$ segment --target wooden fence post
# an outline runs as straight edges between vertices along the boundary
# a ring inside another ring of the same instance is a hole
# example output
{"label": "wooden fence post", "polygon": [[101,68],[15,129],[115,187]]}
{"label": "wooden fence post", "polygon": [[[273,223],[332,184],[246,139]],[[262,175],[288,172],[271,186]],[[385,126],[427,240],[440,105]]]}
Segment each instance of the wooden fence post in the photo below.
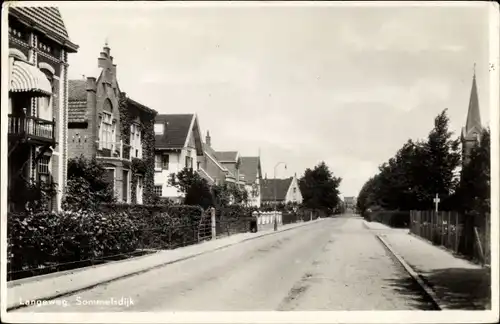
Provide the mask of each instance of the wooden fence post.
{"label": "wooden fence post", "polygon": [[447,214],[446,231],[446,232],[448,235],[446,239],[446,247],[449,248],[450,246],[450,239],[451,235],[450,224],[451,220],[450,213],[452,212],[448,212],[445,214]]}
{"label": "wooden fence post", "polygon": [[490,214],[486,214],[485,221],[485,233],[484,237],[485,243],[484,242],[485,252],[486,264],[490,264],[490,250],[491,246],[490,223]]}
{"label": "wooden fence post", "polygon": [[444,228],[444,213],[446,212],[441,212],[440,220],[441,222],[441,246],[444,246],[444,239],[445,235]]}
{"label": "wooden fence post", "polygon": [[215,213],[215,209],[213,206],[211,209],[211,232],[212,240],[216,239],[216,222]]}

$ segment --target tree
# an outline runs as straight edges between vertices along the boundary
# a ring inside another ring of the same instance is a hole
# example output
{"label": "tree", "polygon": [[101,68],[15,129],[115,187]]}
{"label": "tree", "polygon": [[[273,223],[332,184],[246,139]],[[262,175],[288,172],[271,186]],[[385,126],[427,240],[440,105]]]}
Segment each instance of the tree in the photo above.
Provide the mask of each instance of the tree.
{"label": "tree", "polygon": [[447,108],[435,118],[433,130],[429,134],[427,141],[424,145],[425,156],[423,160],[425,163],[425,176],[422,178],[425,191],[422,203],[423,207],[428,208],[432,208],[432,201],[436,194],[445,199],[447,199],[453,192],[458,182],[454,175],[455,171],[460,164],[461,156],[459,149],[460,139],[452,139],[453,133],[449,131],[449,119],[446,113]]}
{"label": "tree", "polygon": [[464,166],[461,172],[461,179],[457,189],[455,202],[459,205],[460,210],[467,213],[474,211],[480,214],[490,213],[490,168],[491,170],[490,162],[490,129],[483,129],[478,145],[471,150],[469,163]]}
{"label": "tree", "polygon": [[436,193],[446,200],[452,193],[456,185],[454,174],[460,162],[459,143],[458,139],[452,139],[452,134],[448,128],[449,121],[445,109],[435,118],[434,127],[429,134],[427,141],[416,141],[408,140],[398,152],[386,163],[382,164],[379,168],[379,173],[367,181],[358,195],[358,209],[361,213],[365,213],[367,209],[380,208],[391,210],[432,209],[432,201]]}
{"label": "tree", "polygon": [[69,210],[92,210],[98,208],[101,203],[111,203],[116,201],[113,190],[113,185],[105,178],[106,169],[94,158],[88,159],[82,156],[68,160],[68,176],[66,194],[62,204],[64,209]]}
{"label": "tree", "polygon": [[321,162],[311,170],[310,168],[306,169],[303,177],[298,181],[303,198],[303,205],[307,208],[323,210],[331,214],[341,201],[339,195],[340,193],[338,189],[342,180],[341,178],[333,176],[332,172],[329,169],[325,162]]}
{"label": "tree", "polygon": [[189,205],[198,205],[205,209],[210,207],[214,205],[213,195],[212,194],[208,182],[204,179],[195,171],[191,168],[185,168],[172,177],[169,181],[171,185],[175,187],[181,192],[185,195],[184,204]]}

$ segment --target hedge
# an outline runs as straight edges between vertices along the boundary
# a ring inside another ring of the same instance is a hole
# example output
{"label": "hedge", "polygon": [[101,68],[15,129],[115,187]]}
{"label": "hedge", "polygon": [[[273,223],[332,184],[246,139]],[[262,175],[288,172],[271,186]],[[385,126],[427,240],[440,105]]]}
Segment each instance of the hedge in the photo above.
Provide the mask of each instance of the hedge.
{"label": "hedge", "polygon": [[39,268],[50,269],[67,268],[67,264],[74,264],[70,268],[89,265],[90,260],[101,260],[120,255],[136,255],[144,249],[163,249],[198,243],[200,230],[206,230],[210,225],[210,219],[200,207],[194,206],[160,206],[113,204],[101,206],[99,210],[90,212],[78,211],[67,211],[58,213],[46,212],[32,214],[26,213],[8,213],[8,270],[11,278],[18,278],[12,273],[21,273],[27,271],[39,273]]}
{"label": "hedge", "polygon": [[408,228],[410,223],[410,211],[388,211],[381,210],[373,212],[368,214],[369,221],[374,221],[379,222],[392,227],[399,228]]}

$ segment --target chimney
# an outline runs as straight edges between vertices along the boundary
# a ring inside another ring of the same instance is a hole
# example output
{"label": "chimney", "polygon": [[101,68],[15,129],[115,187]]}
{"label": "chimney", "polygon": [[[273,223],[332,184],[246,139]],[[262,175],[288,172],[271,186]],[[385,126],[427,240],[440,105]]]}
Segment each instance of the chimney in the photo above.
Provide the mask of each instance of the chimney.
{"label": "chimney", "polygon": [[99,68],[108,69],[112,69],[113,62],[113,58],[110,55],[110,49],[107,44],[103,47],[103,51],[100,52],[100,56],[98,59],[98,66]]}
{"label": "chimney", "polygon": [[206,142],[207,146],[211,147],[211,138],[208,130],[207,129]]}

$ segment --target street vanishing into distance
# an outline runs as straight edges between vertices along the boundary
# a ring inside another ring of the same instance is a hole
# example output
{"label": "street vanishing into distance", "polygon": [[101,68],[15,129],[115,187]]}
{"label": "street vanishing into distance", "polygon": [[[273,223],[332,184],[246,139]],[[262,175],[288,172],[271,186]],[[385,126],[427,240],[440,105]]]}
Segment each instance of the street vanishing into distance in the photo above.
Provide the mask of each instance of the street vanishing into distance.
{"label": "street vanishing into distance", "polygon": [[[362,218],[356,215],[349,214],[318,220],[305,226],[265,236],[169,265],[137,275],[99,286],[73,295],[61,297],[67,304],[65,308],[58,305],[32,306],[19,309],[15,312],[74,312],[145,311],[278,311],[399,310],[433,310],[433,304],[425,298],[419,287],[394,257],[376,237],[377,231],[365,227]],[[108,306],[96,305],[82,305],[80,301],[105,300],[112,298],[128,300],[122,305]]]}

